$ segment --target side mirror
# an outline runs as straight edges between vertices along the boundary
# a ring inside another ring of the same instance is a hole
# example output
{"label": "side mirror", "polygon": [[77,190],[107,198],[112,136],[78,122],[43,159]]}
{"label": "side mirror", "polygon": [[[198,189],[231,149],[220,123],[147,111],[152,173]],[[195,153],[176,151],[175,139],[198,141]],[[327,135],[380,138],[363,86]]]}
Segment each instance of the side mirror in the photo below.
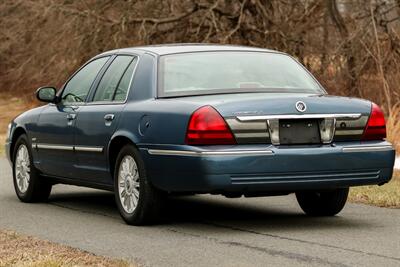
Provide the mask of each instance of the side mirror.
{"label": "side mirror", "polygon": [[49,87],[45,86],[47,87],[42,87],[38,88],[36,92],[36,96],[39,101],[50,103],[56,103],[57,98],[56,93],[56,89],[53,87]]}

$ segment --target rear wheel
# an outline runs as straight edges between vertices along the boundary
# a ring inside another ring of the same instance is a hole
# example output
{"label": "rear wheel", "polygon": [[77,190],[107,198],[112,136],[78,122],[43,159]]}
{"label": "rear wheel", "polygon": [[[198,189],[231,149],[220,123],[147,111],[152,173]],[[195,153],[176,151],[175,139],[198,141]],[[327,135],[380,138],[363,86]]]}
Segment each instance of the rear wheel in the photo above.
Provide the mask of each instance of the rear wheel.
{"label": "rear wheel", "polygon": [[307,215],[316,216],[333,216],[337,214],[342,210],[346,203],[349,191],[349,188],[342,189],[338,189],[326,191],[316,192],[297,192],[296,197],[299,204],[302,209]]}
{"label": "rear wheel", "polygon": [[17,140],[13,154],[13,179],[15,191],[19,199],[24,202],[38,202],[47,200],[50,194],[52,186],[49,182],[45,180],[36,169],[33,164],[32,156],[26,135],[21,135]]}
{"label": "rear wheel", "polygon": [[163,203],[164,193],[153,186],[150,183],[147,179],[144,164],[137,149],[132,145],[127,145],[121,149],[116,161],[114,176],[114,189],[116,202],[120,213],[122,217],[128,224],[135,225],[143,225],[152,223],[157,219],[160,212],[162,203]]}

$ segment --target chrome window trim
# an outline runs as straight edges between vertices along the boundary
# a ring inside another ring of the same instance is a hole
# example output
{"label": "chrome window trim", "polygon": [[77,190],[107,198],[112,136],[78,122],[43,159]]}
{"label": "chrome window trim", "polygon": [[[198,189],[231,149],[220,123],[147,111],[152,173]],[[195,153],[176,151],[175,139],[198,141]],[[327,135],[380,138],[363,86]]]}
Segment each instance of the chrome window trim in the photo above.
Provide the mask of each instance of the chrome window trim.
{"label": "chrome window trim", "polygon": [[346,153],[357,152],[366,152],[383,151],[389,151],[394,149],[392,145],[380,145],[376,146],[370,145],[360,145],[356,146],[343,147],[342,150],[342,151]]}
{"label": "chrome window trim", "polygon": [[356,119],[360,118],[362,114],[360,113],[347,113],[343,114],[298,114],[276,115],[267,115],[245,116],[237,116],[238,121],[263,121],[277,119],[322,119],[327,118]]}
{"label": "chrome window trim", "polygon": [[206,156],[235,156],[240,155],[238,156],[247,155],[272,155],[275,153],[271,150],[243,150],[221,151],[199,151],[177,150],[173,150],[153,149],[148,149],[148,153],[151,155],[155,155],[176,156],[193,156],[197,157]]}

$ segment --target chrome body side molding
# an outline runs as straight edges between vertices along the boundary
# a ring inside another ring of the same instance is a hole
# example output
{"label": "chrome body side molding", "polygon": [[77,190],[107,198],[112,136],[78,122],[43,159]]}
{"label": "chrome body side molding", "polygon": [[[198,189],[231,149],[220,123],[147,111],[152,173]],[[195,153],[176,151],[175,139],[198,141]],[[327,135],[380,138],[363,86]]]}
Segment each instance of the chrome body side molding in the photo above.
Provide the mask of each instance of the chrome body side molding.
{"label": "chrome body side molding", "polygon": [[103,147],[91,147],[79,146],[75,146],[74,149],[75,151],[88,152],[99,152],[99,153],[103,152]]}
{"label": "chrome body side molding", "polygon": [[358,146],[344,147],[343,146],[342,151],[345,152],[366,152],[383,151],[392,150],[394,149],[393,146],[389,145],[382,145],[378,146],[368,145],[356,145]]}
{"label": "chrome body side molding", "polygon": [[155,155],[176,156],[193,156],[197,157],[206,156],[227,156],[258,155],[272,155],[275,153],[271,150],[243,150],[221,151],[199,151],[177,150],[173,150],[153,149],[148,149],[148,153],[151,155]]}
{"label": "chrome body side molding", "polygon": [[44,144],[43,144],[36,144],[36,148],[38,149],[55,150],[60,150],[73,151],[74,149],[74,147],[73,146],[61,145]]}
{"label": "chrome body side molding", "polygon": [[103,152],[103,147],[99,147],[79,146],[75,146],[61,145],[45,144],[33,143],[32,146],[33,149],[37,149],[54,150],[74,151],[85,152],[95,152],[99,153]]}
{"label": "chrome body side molding", "polygon": [[[169,156],[190,156],[194,157],[211,156],[265,156],[271,156],[276,153],[271,149],[257,150],[226,150],[222,151],[214,150],[213,151],[207,150],[203,151],[185,150],[161,149],[147,149],[148,154],[152,155]],[[394,149],[392,145],[354,145],[352,146],[344,147],[340,150],[345,153],[354,152],[363,152],[386,151],[392,150]]]}

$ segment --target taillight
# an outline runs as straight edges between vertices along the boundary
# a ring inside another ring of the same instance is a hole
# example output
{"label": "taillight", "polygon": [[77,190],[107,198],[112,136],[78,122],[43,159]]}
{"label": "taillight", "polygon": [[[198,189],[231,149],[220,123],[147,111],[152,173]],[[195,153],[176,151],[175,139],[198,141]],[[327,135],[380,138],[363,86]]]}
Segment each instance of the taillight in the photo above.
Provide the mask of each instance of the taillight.
{"label": "taillight", "polygon": [[230,129],[223,118],[213,107],[209,106],[203,106],[195,111],[192,115],[190,119],[186,135],[186,143],[190,145],[217,145],[236,144],[235,139]]}
{"label": "taillight", "polygon": [[380,108],[379,106],[374,103],[372,103],[371,112],[368,122],[363,135],[362,140],[381,140],[385,138],[386,138],[386,128],[384,116],[383,112]]}

